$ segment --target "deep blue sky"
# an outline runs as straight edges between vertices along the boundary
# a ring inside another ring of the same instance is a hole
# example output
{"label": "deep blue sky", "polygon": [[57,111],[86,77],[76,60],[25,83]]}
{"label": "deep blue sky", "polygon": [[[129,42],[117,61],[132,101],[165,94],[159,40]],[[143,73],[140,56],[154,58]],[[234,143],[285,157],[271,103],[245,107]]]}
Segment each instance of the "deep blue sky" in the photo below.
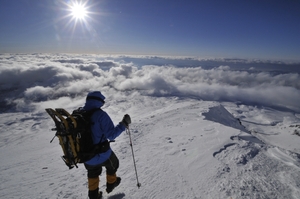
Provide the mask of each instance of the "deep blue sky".
{"label": "deep blue sky", "polygon": [[70,1],[64,0],[0,0],[0,53],[12,53],[19,52],[23,53],[42,52],[89,53],[165,55],[184,56],[243,58],[274,59],[279,60],[284,59],[300,61],[300,0],[271,0],[267,1],[261,0],[134,0],[91,0],[86,3],[90,13],[85,22],[75,24],[71,17],[67,16],[70,12],[67,5]]}

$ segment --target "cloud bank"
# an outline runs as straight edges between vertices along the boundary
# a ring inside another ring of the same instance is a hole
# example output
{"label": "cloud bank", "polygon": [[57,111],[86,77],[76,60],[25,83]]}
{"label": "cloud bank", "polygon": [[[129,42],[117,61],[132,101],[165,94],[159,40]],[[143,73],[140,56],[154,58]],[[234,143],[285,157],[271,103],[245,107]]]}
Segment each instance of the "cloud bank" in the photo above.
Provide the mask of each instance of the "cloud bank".
{"label": "cloud bank", "polygon": [[[1,105],[0,110],[4,111],[27,107],[33,104],[60,99],[70,98],[70,100],[84,98],[90,90],[100,90],[110,99],[118,99],[130,96],[145,95],[157,97],[168,96],[205,100],[239,102],[239,103],[286,108],[296,111],[300,111],[299,101],[300,97],[300,78],[298,72],[278,72],[278,62],[276,72],[269,70],[271,63],[265,63],[268,67],[267,71],[258,70],[254,69],[253,64],[247,65],[249,70],[237,70],[239,62],[210,67],[190,65],[187,59],[179,59],[181,65],[186,60],[187,65],[178,67],[172,59],[168,65],[168,58],[164,58],[163,65],[157,64],[157,60],[151,62],[151,57],[143,64],[144,57],[140,59],[124,57],[111,57],[84,55],[44,54],[19,55],[3,54],[0,58],[0,99]],[[215,65],[220,62],[209,61]]]}

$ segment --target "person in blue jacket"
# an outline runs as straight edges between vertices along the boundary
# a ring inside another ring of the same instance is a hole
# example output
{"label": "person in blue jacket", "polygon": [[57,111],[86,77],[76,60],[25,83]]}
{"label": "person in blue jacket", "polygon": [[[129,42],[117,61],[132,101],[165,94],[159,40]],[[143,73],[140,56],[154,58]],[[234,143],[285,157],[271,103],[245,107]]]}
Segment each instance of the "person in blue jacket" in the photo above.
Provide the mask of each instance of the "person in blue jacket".
{"label": "person in blue jacket", "polygon": [[106,167],[106,190],[108,194],[116,187],[120,184],[121,178],[116,176],[116,173],[119,167],[119,161],[117,157],[110,147],[108,140],[112,141],[122,133],[128,126],[131,122],[131,118],[128,114],[124,115],[124,116],[121,122],[115,126],[112,121],[108,114],[100,108],[104,105],[105,101],[105,96],[99,91],[94,91],[89,93],[88,93],[85,104],[83,109],[87,111],[98,109],[100,110],[94,111],[91,117],[92,125],[91,127],[92,131],[92,136],[94,144],[104,143],[108,144],[105,151],[95,155],[93,158],[85,162],[84,164],[87,170],[88,182],[88,195],[90,199],[96,199],[101,197],[102,193],[103,192],[99,192],[99,184],[100,180],[99,177],[102,172],[102,167]]}

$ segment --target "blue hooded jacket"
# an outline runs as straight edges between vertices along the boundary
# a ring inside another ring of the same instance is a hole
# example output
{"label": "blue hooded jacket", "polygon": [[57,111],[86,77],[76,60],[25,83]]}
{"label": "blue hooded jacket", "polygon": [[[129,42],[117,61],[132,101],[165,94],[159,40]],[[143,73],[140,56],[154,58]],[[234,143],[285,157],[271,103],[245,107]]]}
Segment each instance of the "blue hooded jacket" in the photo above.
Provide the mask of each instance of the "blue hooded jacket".
{"label": "blue hooded jacket", "polygon": [[[94,144],[99,144],[97,143],[103,142],[107,140],[113,140],[117,137],[125,130],[125,126],[120,123],[117,125],[115,127],[112,121],[108,114],[104,111],[100,109],[104,104],[105,97],[98,91],[93,91],[95,92],[90,92],[87,96],[86,102],[84,107],[83,108],[83,109],[88,111],[97,108],[99,108],[99,111],[94,112],[91,118],[93,124],[91,128],[92,128],[92,135]],[[112,152],[111,147],[108,151],[96,155],[91,159],[85,162],[85,164],[92,165],[97,165],[102,163],[106,161],[110,156]]]}

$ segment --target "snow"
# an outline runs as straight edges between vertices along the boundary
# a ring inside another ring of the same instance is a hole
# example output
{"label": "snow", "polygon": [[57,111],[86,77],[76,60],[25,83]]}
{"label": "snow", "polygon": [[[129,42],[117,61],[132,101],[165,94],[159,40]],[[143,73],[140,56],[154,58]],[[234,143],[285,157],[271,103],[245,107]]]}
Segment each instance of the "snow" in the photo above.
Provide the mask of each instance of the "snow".
{"label": "snow", "polygon": [[[300,107],[294,102],[299,94],[299,82],[290,82],[287,87],[292,88],[294,95],[285,96],[288,105],[280,104],[285,100],[277,98],[267,107],[267,97],[261,92],[262,105],[254,98],[243,101],[237,101],[245,98],[236,96],[232,100],[228,98],[230,91],[240,90],[245,91],[245,83],[238,85],[232,90],[223,86],[226,91],[214,90],[215,98],[206,92],[203,96],[195,88],[201,89],[204,83],[196,80],[202,76],[181,68],[177,70],[168,66],[154,66],[151,70],[135,67],[133,63],[124,63],[115,59],[110,69],[105,64],[105,69],[82,65],[86,62],[101,62],[102,58],[95,58],[83,56],[79,59],[69,55],[71,62],[62,55],[40,55],[22,55],[22,63],[31,67],[32,71],[22,72],[21,59],[14,55],[14,61],[8,62],[9,55],[1,55],[2,64],[6,66],[6,75],[12,66],[11,73],[18,69],[21,79],[14,77],[2,80],[0,101],[7,103],[1,106],[0,122],[0,168],[1,172],[0,185],[0,198],[38,198],[42,199],[69,198],[87,198],[87,179],[85,167],[81,163],[78,169],[68,169],[61,159],[62,151],[57,138],[51,143],[54,133],[51,129],[55,125],[43,109],[63,107],[69,111],[83,105],[87,92],[86,88],[90,86],[92,90],[98,88],[107,96],[107,102],[103,108],[111,117],[115,123],[119,122],[126,113],[130,114],[132,121],[130,128],[139,181],[142,186],[138,189],[134,168],[128,134],[124,132],[111,145],[120,161],[120,167],[117,173],[122,179],[121,185],[109,194],[104,193],[104,198],[114,199],[183,198],[190,199],[229,198],[300,198],[300,139],[299,135],[300,129]],[[210,82],[213,89],[221,80],[217,77],[220,71],[197,69],[214,77]],[[255,85],[255,80],[251,84],[251,90],[283,86],[275,80],[267,86],[268,79],[263,85]],[[234,75],[239,71],[229,72],[231,68],[223,67],[221,74]],[[105,172],[102,173],[100,185],[100,189],[105,190]],[[249,73],[248,78],[255,78],[253,73]],[[170,84],[175,76],[178,82]],[[34,75],[39,74],[44,74],[41,79]],[[91,83],[102,80],[96,86]],[[60,62],[53,62],[59,57]],[[291,76],[299,75],[292,72]],[[88,78],[94,76],[94,81]],[[271,76],[268,72],[265,77]],[[64,88],[67,92],[63,95]],[[45,71],[49,72],[47,77]],[[46,58],[51,60],[46,62]]]}

